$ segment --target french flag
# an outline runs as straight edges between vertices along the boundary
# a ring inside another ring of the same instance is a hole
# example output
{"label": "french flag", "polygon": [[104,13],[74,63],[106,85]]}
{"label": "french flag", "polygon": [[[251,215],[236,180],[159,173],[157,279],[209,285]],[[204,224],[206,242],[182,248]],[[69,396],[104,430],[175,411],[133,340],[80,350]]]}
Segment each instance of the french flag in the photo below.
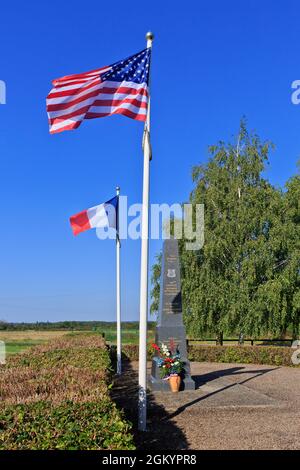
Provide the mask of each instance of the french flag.
{"label": "french flag", "polygon": [[115,228],[117,231],[118,217],[118,196],[116,196],[108,201],[104,203],[83,211],[70,217],[70,222],[74,235],[78,235],[79,233],[83,232],[92,228],[109,227]]}

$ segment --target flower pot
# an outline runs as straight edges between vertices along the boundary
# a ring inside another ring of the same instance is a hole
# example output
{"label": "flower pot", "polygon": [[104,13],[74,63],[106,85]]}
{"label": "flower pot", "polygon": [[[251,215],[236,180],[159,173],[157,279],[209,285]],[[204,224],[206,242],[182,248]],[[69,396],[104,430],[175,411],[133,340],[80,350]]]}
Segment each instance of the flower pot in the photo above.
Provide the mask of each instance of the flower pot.
{"label": "flower pot", "polygon": [[169,384],[172,392],[174,393],[179,392],[179,390],[181,382],[181,378],[178,374],[177,376],[170,376],[169,380]]}

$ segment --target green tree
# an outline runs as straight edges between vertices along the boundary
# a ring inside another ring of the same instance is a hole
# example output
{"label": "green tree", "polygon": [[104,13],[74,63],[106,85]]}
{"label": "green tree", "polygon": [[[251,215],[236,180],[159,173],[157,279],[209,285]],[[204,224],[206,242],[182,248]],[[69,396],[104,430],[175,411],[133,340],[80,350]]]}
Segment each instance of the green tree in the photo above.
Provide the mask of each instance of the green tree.
{"label": "green tree", "polygon": [[[279,267],[280,271],[279,276],[282,288],[282,293],[287,309],[285,323],[285,329],[288,325],[292,325],[292,332],[294,337],[298,336],[300,332],[300,172],[299,172],[286,183],[286,191],[284,195],[283,215],[281,223],[281,240],[284,256],[280,263]],[[297,164],[300,170],[300,162]]]}
{"label": "green tree", "polygon": [[[191,204],[205,204],[205,242],[203,248],[197,252],[185,250],[185,240],[180,241],[183,301],[186,325],[190,334],[197,335],[212,332],[221,337],[223,333],[241,332],[252,335],[269,334],[283,335],[291,323],[295,334],[299,327],[299,306],[300,302],[299,285],[299,175],[289,181],[286,192],[272,186],[263,176],[272,146],[269,142],[262,142],[257,135],[248,133],[243,121],[236,142],[227,144],[223,142],[209,148],[210,158],[206,164],[194,167],[193,174],[194,188],[190,197]],[[153,281],[157,284],[153,293],[157,301],[160,283],[156,275],[160,272],[156,264],[153,271]]]}

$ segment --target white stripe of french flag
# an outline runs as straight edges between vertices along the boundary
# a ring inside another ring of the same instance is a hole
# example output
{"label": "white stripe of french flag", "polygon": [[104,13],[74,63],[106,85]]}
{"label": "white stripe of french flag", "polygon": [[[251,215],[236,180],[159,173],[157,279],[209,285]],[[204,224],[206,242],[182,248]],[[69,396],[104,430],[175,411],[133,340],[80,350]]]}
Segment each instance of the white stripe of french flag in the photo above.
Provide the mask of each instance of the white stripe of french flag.
{"label": "white stripe of french flag", "polygon": [[74,235],[78,235],[80,233],[93,228],[108,227],[117,228],[117,220],[118,200],[117,196],[107,202],[100,205],[95,206],[89,209],[83,211],[70,217],[70,222]]}

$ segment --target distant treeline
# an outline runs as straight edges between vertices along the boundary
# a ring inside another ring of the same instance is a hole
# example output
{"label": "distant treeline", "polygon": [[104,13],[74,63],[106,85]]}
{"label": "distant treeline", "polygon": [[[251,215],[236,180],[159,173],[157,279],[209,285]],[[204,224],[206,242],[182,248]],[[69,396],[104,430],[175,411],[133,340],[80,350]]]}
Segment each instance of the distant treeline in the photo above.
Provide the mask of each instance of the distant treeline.
{"label": "distant treeline", "polygon": [[[103,331],[111,329],[112,330],[116,329],[116,322],[90,321],[72,321],[50,322],[39,322],[29,323],[25,322],[19,323],[13,323],[2,321],[0,321],[0,330],[11,331],[38,330],[38,331],[45,330],[67,330],[72,331],[76,330],[85,331]],[[139,330],[139,322],[122,322],[122,328],[126,329]],[[155,328],[155,322],[149,322],[148,325],[149,329]]]}

